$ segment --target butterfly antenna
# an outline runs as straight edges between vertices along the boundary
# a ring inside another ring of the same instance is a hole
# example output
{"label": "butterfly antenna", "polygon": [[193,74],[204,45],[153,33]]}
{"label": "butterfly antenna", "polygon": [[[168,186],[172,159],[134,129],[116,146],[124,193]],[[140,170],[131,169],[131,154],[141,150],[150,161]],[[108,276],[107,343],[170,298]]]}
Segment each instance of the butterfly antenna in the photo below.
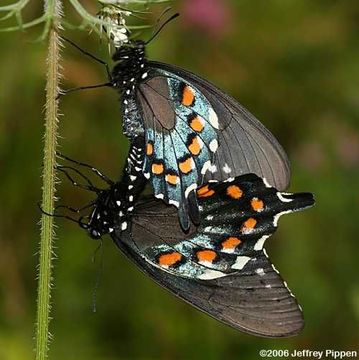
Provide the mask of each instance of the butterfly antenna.
{"label": "butterfly antenna", "polygon": [[96,261],[96,257],[99,251],[101,250],[101,258],[100,267],[99,267],[97,272],[95,285],[93,291],[92,297],[93,307],[93,312],[96,313],[97,311],[97,293],[102,277],[104,267],[104,263],[103,258],[104,258],[103,241],[104,240],[100,239],[100,243],[96,249],[92,258],[92,261],[95,265]]}
{"label": "butterfly antenna", "polygon": [[157,36],[167,24],[176,18],[181,14],[177,13],[173,15],[162,24],[159,28],[151,37],[146,43],[145,41],[145,45],[149,44],[152,40],[154,40]]}
{"label": "butterfly antenna", "polygon": [[[154,27],[158,27],[159,24],[164,15],[168,13],[172,8],[173,7],[169,6],[165,8],[158,17],[155,23]],[[157,31],[155,30],[152,32],[154,33]]]}

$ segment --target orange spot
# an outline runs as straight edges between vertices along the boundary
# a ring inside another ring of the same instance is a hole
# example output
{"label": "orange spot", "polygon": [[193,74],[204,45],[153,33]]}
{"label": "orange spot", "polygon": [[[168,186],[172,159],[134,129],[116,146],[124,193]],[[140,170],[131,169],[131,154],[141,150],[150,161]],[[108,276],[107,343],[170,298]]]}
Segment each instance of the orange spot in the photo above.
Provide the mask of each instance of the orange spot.
{"label": "orange spot", "polygon": [[184,161],[179,163],[179,167],[182,173],[187,174],[192,171],[193,167],[193,160],[191,157]]}
{"label": "orange spot", "polygon": [[167,174],[165,178],[168,183],[172,185],[176,185],[178,181],[178,176],[173,174]]}
{"label": "orange spot", "polygon": [[195,97],[193,89],[190,86],[186,85],[185,86],[183,90],[182,99],[182,104],[185,106],[190,106],[193,104]]}
{"label": "orange spot", "polygon": [[159,163],[153,163],[152,166],[152,173],[156,175],[159,175],[163,173],[164,169],[164,168],[163,164]]}
{"label": "orange spot", "polygon": [[190,126],[193,130],[197,132],[201,132],[204,128],[203,120],[198,116],[197,116],[190,121]]}
{"label": "orange spot", "polygon": [[259,198],[253,198],[251,201],[251,205],[253,210],[259,212],[263,210],[264,209],[264,205],[263,201],[258,199]]}
{"label": "orange spot", "polygon": [[172,266],[181,261],[182,257],[183,256],[179,253],[175,252],[172,253],[160,255],[158,262],[160,266]]}
{"label": "orange spot", "polygon": [[232,185],[227,188],[227,195],[235,199],[240,199],[242,197],[243,193],[243,192],[239,187],[235,185]]}
{"label": "orange spot", "polygon": [[208,197],[212,196],[215,192],[214,190],[210,190],[208,185],[206,185],[202,187],[197,190],[197,193],[198,197]]}
{"label": "orange spot", "polygon": [[153,145],[151,143],[147,143],[146,148],[146,153],[149,157],[150,156],[153,154]]}
{"label": "orange spot", "polygon": [[204,194],[205,193],[209,191],[209,187],[210,186],[206,185],[201,187],[197,190],[197,195],[199,196]]}
{"label": "orange spot", "polygon": [[230,237],[228,238],[222,242],[222,249],[225,250],[234,250],[241,242],[241,240],[239,238],[235,237]]}
{"label": "orange spot", "polygon": [[241,231],[245,233],[248,232],[252,231],[255,227],[257,223],[257,220],[253,218],[250,218],[244,222],[242,226]]}
{"label": "orange spot", "polygon": [[193,138],[191,143],[188,147],[189,151],[194,155],[198,155],[199,154],[201,150],[201,145],[200,140],[197,136]]}
{"label": "orange spot", "polygon": [[196,255],[197,255],[198,260],[201,262],[209,262],[211,263],[216,259],[217,255],[215,251],[209,250],[200,250],[202,251],[198,251]]}

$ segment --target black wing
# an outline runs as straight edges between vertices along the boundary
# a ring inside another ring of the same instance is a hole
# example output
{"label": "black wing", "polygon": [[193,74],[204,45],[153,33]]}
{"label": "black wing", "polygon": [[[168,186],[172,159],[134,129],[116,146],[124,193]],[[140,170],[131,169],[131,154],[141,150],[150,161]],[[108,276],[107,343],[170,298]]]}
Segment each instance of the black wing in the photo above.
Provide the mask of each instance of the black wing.
{"label": "black wing", "polygon": [[[133,245],[143,239],[155,243],[159,243],[163,241],[162,237],[178,237],[177,241],[183,237],[183,232],[178,223],[176,210],[158,201],[153,201],[138,207],[133,219],[132,230],[125,232],[118,231],[112,234],[113,239],[120,249],[144,272],[160,285],[198,309],[232,327],[251,334],[268,337],[282,337],[293,336],[300,332],[304,325],[302,313],[295,299],[279,275],[273,268],[263,251],[258,252],[256,261],[240,273],[208,281],[191,279],[172,275],[153,266],[144,260],[138,252],[134,250]],[[262,276],[255,271],[260,267],[267,276]]]}
{"label": "black wing", "polygon": [[314,204],[313,195],[308,193],[296,194],[279,193],[275,188],[270,187],[254,174],[247,174],[227,182],[207,184],[198,190],[200,209],[202,221],[198,228],[192,225],[188,233],[184,233],[177,221],[177,213],[175,209],[155,200],[149,200],[138,205],[132,219],[131,227],[124,233],[117,229],[111,235],[118,246],[146,273],[161,285],[188,302],[214,317],[236,328],[254,334],[273,337],[288,336],[298,333],[303,325],[302,315],[296,300],[266,256],[263,246],[266,239],[276,230],[279,217],[285,213],[302,210]]}

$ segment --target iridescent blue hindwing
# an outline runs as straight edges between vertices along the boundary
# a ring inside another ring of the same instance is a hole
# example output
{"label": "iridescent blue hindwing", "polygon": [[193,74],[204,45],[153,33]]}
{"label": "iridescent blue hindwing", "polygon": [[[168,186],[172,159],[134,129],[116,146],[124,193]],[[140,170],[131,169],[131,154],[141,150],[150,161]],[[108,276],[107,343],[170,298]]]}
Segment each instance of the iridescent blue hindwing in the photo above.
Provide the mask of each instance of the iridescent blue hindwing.
{"label": "iridescent blue hindwing", "polygon": [[[204,175],[209,171],[216,172],[216,167],[211,163],[218,147],[218,119],[211,105],[202,93],[192,85],[185,82],[180,78],[164,71],[158,71],[146,82],[141,85],[139,93],[140,102],[144,116],[145,130],[146,156],[144,164],[144,175],[151,180],[155,196],[162,199],[167,203],[172,204],[179,208],[179,215],[182,226],[187,229],[189,223],[188,214],[190,207],[187,203],[190,194],[201,185]],[[156,102],[161,103],[161,107],[156,106]]]}
{"label": "iridescent blue hindwing", "polygon": [[280,193],[274,188],[269,186],[261,179],[252,173],[221,183],[213,182],[199,188],[197,192],[202,220],[195,233],[178,242],[165,241],[159,245],[150,247],[143,250],[142,255],[151,264],[177,276],[209,280],[233,274],[244,269],[256,260],[258,253],[263,251],[264,241],[276,231],[279,217],[283,214],[301,210],[313,205],[313,194],[294,194]]}

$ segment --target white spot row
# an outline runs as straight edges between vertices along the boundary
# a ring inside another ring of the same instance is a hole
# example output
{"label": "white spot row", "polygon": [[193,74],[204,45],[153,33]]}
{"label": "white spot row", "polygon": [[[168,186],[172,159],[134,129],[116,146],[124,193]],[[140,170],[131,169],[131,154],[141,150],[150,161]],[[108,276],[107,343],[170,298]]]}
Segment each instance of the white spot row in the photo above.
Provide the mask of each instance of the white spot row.
{"label": "white spot row", "polygon": [[212,126],[216,129],[219,129],[219,124],[217,114],[215,112],[211,107],[209,110],[209,121]]}
{"label": "white spot row", "polygon": [[271,236],[269,235],[265,235],[261,237],[256,243],[254,247],[255,252],[256,251],[259,251],[263,249],[264,244],[266,240],[267,239]]}
{"label": "white spot row", "polygon": [[200,275],[196,278],[203,280],[210,280],[223,277],[227,275],[227,274],[224,273],[219,271],[213,270],[206,270]]}
{"label": "white spot row", "polygon": [[251,258],[247,256],[238,256],[235,263],[231,266],[234,269],[238,270],[242,270],[244,267],[248,262]]}
{"label": "white spot row", "polygon": [[217,151],[218,147],[218,143],[217,139],[214,139],[210,142],[209,147],[210,149],[213,153]]}
{"label": "white spot row", "polygon": [[169,204],[171,204],[178,208],[179,208],[179,204],[180,205],[178,201],[173,200],[169,200]]}
{"label": "white spot row", "polygon": [[[286,195],[286,193],[283,193],[277,192],[277,197],[278,197],[280,201],[288,203],[288,202],[292,202],[293,200],[294,199],[289,199],[284,197],[283,195]],[[288,193],[287,195],[289,195]]]}
{"label": "white spot row", "polygon": [[227,174],[229,174],[232,170],[228,165],[226,162],[223,168],[223,171]]}

